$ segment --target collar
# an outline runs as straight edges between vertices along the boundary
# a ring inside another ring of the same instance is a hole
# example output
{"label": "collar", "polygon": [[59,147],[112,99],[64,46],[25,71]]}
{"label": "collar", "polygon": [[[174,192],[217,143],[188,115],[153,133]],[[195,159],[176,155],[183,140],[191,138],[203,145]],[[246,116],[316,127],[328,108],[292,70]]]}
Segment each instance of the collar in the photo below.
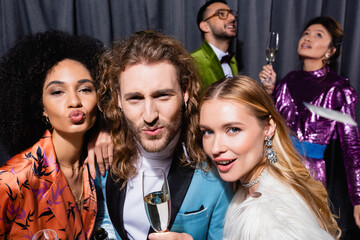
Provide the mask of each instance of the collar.
{"label": "collar", "polygon": [[178,143],[180,138],[180,130],[176,135],[166,147],[166,148],[162,150],[159,152],[147,152],[137,140],[136,143],[138,147],[138,151],[140,155],[148,159],[152,160],[167,159],[172,158],[173,154]]}
{"label": "collar", "polygon": [[224,52],[221,50],[217,48],[213,45],[209,43],[208,43],[218,58],[219,60],[220,61],[223,56],[228,55],[228,52]]}
{"label": "collar", "polygon": [[[38,183],[39,188],[32,188],[33,193],[39,200],[39,206],[44,206],[44,210],[41,214],[42,217],[48,218],[48,222],[52,218],[57,219],[59,226],[68,236],[71,235],[79,234],[79,239],[90,238],[94,226],[97,209],[97,198],[94,183],[90,177],[88,169],[86,165],[84,166],[83,179],[83,185],[84,197],[83,195],[84,207],[82,213],[75,210],[77,207],[70,188],[64,175],[61,171],[56,159],[55,149],[53,145],[51,132],[46,130],[43,136],[37,143],[33,145],[30,152],[26,151],[21,154],[26,159],[33,161],[32,174],[34,174],[36,180],[29,180]],[[69,220],[69,216],[72,216],[71,221],[62,221],[65,219]],[[78,233],[74,230],[83,230]]]}
{"label": "collar", "polygon": [[330,70],[330,69],[327,65],[326,67],[318,69],[319,70],[311,71],[304,71],[311,75],[318,78],[324,77]]}

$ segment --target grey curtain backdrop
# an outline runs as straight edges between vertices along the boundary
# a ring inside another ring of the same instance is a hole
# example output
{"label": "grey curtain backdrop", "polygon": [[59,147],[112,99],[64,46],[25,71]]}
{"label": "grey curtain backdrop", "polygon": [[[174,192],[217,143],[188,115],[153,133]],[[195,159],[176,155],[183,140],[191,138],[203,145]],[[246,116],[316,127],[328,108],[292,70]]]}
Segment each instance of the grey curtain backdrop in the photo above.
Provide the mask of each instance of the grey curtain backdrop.
{"label": "grey curtain backdrop", "polygon": [[[86,34],[98,38],[106,44],[115,39],[128,36],[132,33],[140,30],[151,29],[160,31],[173,36],[185,45],[189,52],[199,47],[202,41],[201,36],[196,24],[196,17],[198,9],[206,0],[0,0],[0,55],[3,55],[16,39],[27,34],[48,29],[61,29],[77,34]],[[271,30],[280,32],[280,44],[278,56],[274,66],[280,80],[289,71],[302,67],[296,53],[297,43],[303,26],[309,19],[319,15],[329,15],[335,17],[343,26],[345,33],[343,44],[343,51],[338,63],[338,72],[349,79],[355,89],[360,93],[360,68],[359,64],[360,54],[360,13],[360,0],[228,0],[229,6],[239,12],[237,40],[232,43],[232,50],[236,53],[240,72],[256,79],[259,71],[265,63],[265,45],[267,33]],[[357,112],[357,120],[360,124],[360,112],[358,107]]]}

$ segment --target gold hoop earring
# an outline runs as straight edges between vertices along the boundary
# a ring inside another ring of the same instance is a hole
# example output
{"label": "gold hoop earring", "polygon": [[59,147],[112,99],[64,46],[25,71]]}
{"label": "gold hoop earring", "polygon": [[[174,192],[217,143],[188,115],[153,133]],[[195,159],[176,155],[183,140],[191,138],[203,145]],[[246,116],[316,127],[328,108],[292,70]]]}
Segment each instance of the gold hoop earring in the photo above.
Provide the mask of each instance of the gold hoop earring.
{"label": "gold hoop earring", "polygon": [[52,126],[48,117],[44,115],[42,117],[42,123],[43,121],[48,129],[52,129]]}

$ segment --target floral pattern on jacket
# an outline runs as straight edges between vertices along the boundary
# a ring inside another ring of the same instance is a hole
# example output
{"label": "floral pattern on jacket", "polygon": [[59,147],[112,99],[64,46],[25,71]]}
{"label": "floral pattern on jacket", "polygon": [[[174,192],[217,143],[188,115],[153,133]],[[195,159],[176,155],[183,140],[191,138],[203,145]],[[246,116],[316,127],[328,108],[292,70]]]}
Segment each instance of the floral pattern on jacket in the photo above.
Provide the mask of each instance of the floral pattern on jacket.
{"label": "floral pattern on jacket", "polygon": [[97,209],[95,187],[86,165],[83,176],[84,182],[83,209],[81,213],[78,209],[70,188],[65,177],[59,167],[56,161],[56,157],[52,141],[50,132],[46,131],[44,135],[37,143],[27,150],[13,157],[0,168],[0,239],[31,239],[34,234],[39,230],[48,228],[56,231],[59,239],[90,239],[94,225]]}

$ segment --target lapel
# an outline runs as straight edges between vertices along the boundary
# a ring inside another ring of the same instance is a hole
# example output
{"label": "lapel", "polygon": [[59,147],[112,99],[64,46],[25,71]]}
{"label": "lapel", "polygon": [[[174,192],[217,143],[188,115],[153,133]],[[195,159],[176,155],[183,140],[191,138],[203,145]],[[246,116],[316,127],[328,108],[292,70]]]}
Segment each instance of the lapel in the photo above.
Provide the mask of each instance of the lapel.
{"label": "lapel", "polygon": [[234,76],[238,74],[238,70],[236,58],[233,56],[231,59],[230,63],[229,64],[230,67],[232,71],[233,75]]}
{"label": "lapel", "polygon": [[[56,157],[51,139],[51,133],[48,130],[40,140],[38,144],[35,144],[31,152],[31,156],[25,153],[26,158],[31,158],[34,162],[33,172],[41,183],[39,184],[39,188],[33,189],[34,193],[39,196],[39,206],[45,206],[40,211],[39,218],[47,219],[46,222],[51,220],[54,217],[57,222],[58,228],[64,231],[67,235],[80,237],[86,239],[85,235],[90,236],[95,220],[97,209],[95,189],[93,184],[89,183],[89,174],[86,167],[83,177],[84,181],[84,204],[83,217],[78,210],[72,193],[65,177],[61,171],[56,161]],[[90,226],[86,229],[82,226]],[[73,232],[75,230],[78,232]]]}
{"label": "lapel", "polygon": [[[67,234],[69,236],[76,236],[80,239],[89,239],[91,235],[95,221],[97,209],[96,196],[94,185],[93,182],[89,184],[90,178],[86,167],[83,175],[84,179],[84,197],[83,195],[84,203],[82,213],[78,210],[70,188],[63,173],[60,170],[46,193],[45,193],[43,198],[59,225],[59,229],[63,229]],[[42,214],[46,214],[46,210],[45,212]]]}
{"label": "lapel", "polygon": [[108,210],[111,221],[113,224],[116,230],[122,239],[123,240],[128,240],[127,233],[124,227],[123,216],[123,209],[125,200],[126,192],[126,186],[120,190],[121,186],[123,183],[123,181],[116,183],[111,176],[113,174],[109,173],[106,181],[106,195]]}
{"label": "lapel", "polygon": [[202,45],[201,47],[213,72],[215,73],[217,81],[223,78],[225,76],[219,60],[215,53],[212,49],[208,42],[204,40]]}
{"label": "lapel", "polygon": [[81,214],[83,226],[83,229],[87,231],[86,232],[87,239],[90,239],[95,223],[97,211],[98,211],[97,206],[97,198],[95,185],[93,180],[90,176],[90,173],[87,165],[85,165],[84,173],[83,174],[84,184],[83,189],[84,187],[83,197],[84,201],[82,214]]}
{"label": "lapel", "polygon": [[[187,167],[180,167],[180,160],[178,154],[173,159],[168,176],[168,181],[170,190],[171,202],[171,216],[169,225],[169,229],[170,229],[181,206],[191,182],[194,173],[194,169]],[[125,200],[126,192],[126,186],[120,190],[123,180],[117,183],[112,179],[111,174],[108,174],[106,185],[106,192],[107,202],[110,218],[116,230],[122,239],[123,240],[128,240],[127,233],[124,227],[123,216],[123,209]],[[155,232],[150,226],[149,233]]]}
{"label": "lapel", "polygon": [[[64,231],[70,233],[71,236],[75,236],[80,233],[82,228],[81,223],[81,217],[77,208],[73,197],[70,189],[67,184],[65,177],[60,170],[47,192],[45,193],[44,198],[48,207],[51,211],[61,227]],[[77,229],[78,232],[73,232],[72,229]],[[80,234],[84,237],[84,233]]]}
{"label": "lapel", "polygon": [[66,208],[67,201],[64,200],[63,194],[69,195],[70,190],[67,186],[65,178],[61,173],[57,163],[53,146],[51,139],[51,133],[47,130],[42,138],[33,147],[30,154],[25,153],[25,157],[31,159],[33,162],[33,172],[36,177],[36,181],[40,182],[39,187],[33,187],[34,196],[39,196],[39,206],[42,206],[39,210],[39,218],[46,219],[46,222],[54,218],[56,219],[61,229],[66,229],[66,213],[67,206]]}
{"label": "lapel", "polygon": [[170,229],[176,217],[186,195],[188,189],[190,185],[195,169],[188,167],[180,167],[180,160],[178,155],[176,155],[172,163],[169,174],[168,179],[170,191],[171,199],[171,216],[169,225],[169,229]]}

